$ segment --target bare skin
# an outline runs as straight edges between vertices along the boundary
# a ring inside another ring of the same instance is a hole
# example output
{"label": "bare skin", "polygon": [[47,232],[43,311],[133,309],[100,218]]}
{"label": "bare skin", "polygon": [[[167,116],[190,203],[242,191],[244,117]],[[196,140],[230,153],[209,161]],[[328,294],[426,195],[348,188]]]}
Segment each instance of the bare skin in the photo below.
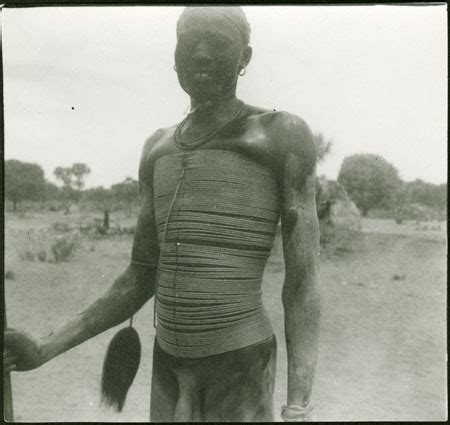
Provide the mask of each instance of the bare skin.
{"label": "bare skin", "polygon": [[[285,267],[285,279],[282,296],[285,315],[285,330],[288,358],[288,405],[304,406],[309,402],[318,352],[320,301],[318,293],[319,277],[318,271],[319,233],[314,191],[316,153],[312,134],[305,122],[295,115],[247,105],[238,119],[197,149],[224,150],[238,152],[271,169],[276,177],[282,194],[281,217]],[[142,154],[139,175],[143,205],[139,217],[133,246],[132,260],[149,266],[133,264],[117,279],[107,293],[74,319],[57,331],[38,341],[19,331],[7,331],[5,335],[4,371],[27,370],[35,368],[84,341],[127,319],[153,296],[159,251],[153,211],[152,175],[155,161],[165,155],[181,152],[173,139],[176,126],[156,131],[145,143]],[[239,34],[223,19],[195,15],[184,21],[180,30],[175,58],[180,85],[191,96],[191,111],[208,102],[204,110],[192,113],[181,135],[185,140],[192,140],[225,122],[238,105],[235,93],[239,71],[248,64],[251,58],[251,48],[243,44]],[[197,70],[207,71],[200,77]]]}

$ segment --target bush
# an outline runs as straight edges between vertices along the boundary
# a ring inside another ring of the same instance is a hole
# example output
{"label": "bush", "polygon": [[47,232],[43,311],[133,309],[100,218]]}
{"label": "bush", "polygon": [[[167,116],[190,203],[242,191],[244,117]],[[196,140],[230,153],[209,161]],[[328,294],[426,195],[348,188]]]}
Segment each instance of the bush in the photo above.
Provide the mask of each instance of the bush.
{"label": "bush", "polygon": [[76,239],[72,236],[65,235],[57,238],[56,241],[52,244],[51,249],[54,256],[56,263],[66,261],[70,256],[72,254],[76,244]]}
{"label": "bush", "polygon": [[122,233],[125,234],[131,234],[131,235],[135,234],[136,230],[136,226],[135,225],[133,226],[127,227],[123,227],[122,229]]}
{"label": "bush", "polygon": [[38,252],[37,255],[39,261],[44,262],[46,261],[46,251],[42,250]]}
{"label": "bush", "polygon": [[388,208],[383,209],[379,209],[375,208],[375,209],[370,210],[367,215],[368,218],[383,219],[394,219],[395,217],[395,210],[393,209],[386,209]]}
{"label": "bush", "polygon": [[395,211],[394,217],[397,223],[400,224],[405,220],[415,220],[416,222],[427,221],[432,221],[438,219],[438,212],[427,206],[415,203],[410,204],[404,204]]}
{"label": "bush", "polygon": [[71,229],[69,225],[65,223],[57,222],[58,223],[54,223],[52,227],[54,231],[61,232],[65,233],[70,231]]}
{"label": "bush", "polygon": [[350,197],[365,217],[369,210],[375,208],[385,208],[390,206],[394,201],[401,186],[401,180],[398,175],[398,171],[394,166],[378,155],[370,154],[357,154],[345,158],[339,172],[338,182],[343,185]]}
{"label": "bush", "polygon": [[34,252],[27,250],[26,251],[20,254],[20,258],[23,260],[32,262],[35,261],[35,257],[36,255]]}

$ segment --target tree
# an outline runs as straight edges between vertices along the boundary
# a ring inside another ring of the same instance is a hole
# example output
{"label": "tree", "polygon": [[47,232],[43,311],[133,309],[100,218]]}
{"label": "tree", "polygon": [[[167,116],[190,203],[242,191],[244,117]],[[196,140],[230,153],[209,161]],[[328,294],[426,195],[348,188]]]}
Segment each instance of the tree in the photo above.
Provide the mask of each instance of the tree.
{"label": "tree", "polygon": [[71,167],[57,167],[54,171],[54,175],[57,179],[61,181],[62,185],[63,185],[61,193],[61,198],[65,205],[65,214],[70,214],[70,208],[71,202],[76,200],[77,198],[75,191],[72,186],[72,174]]}
{"label": "tree", "polygon": [[314,135],[315,143],[316,143],[317,157],[317,161],[321,163],[324,159],[331,151],[332,142],[330,140],[326,140],[322,133],[318,133]]}
{"label": "tree", "polygon": [[56,185],[48,181],[45,181],[44,186],[43,196],[44,200],[49,201],[51,201],[59,199],[61,194],[61,189]]}
{"label": "tree", "polygon": [[441,184],[436,186],[436,195],[435,193],[436,199],[436,203],[441,210],[447,210],[448,194],[447,187],[447,183],[443,183]]}
{"label": "tree", "polygon": [[38,200],[42,198],[45,184],[44,171],[38,164],[22,162],[21,161],[12,159],[5,161],[5,195],[13,204],[13,210],[16,211],[18,203],[24,200]]}
{"label": "tree", "polygon": [[73,190],[80,191],[83,189],[85,183],[85,179],[87,175],[91,172],[90,168],[84,163],[75,163],[70,167],[59,167],[55,168],[54,172],[54,176],[59,180],[60,180],[65,188],[69,188]]}
{"label": "tree", "polygon": [[42,202],[43,200],[42,206],[43,208],[52,210],[53,211],[57,210],[60,203],[59,202],[62,196],[62,192],[61,188],[54,184],[48,181],[45,181],[43,189]]}
{"label": "tree", "polygon": [[445,183],[438,185],[426,182],[420,179],[417,179],[411,182],[403,182],[401,190],[397,198],[397,208],[395,218],[399,224],[405,219],[425,220],[433,219],[433,217],[440,217],[445,220],[447,204],[447,184]]}
{"label": "tree", "polygon": [[410,203],[415,203],[422,204],[437,210],[442,210],[446,208],[447,200],[447,185],[446,183],[439,185],[426,182],[420,179],[413,180],[415,181],[405,183],[405,189],[407,198]]}
{"label": "tree", "polygon": [[391,209],[396,202],[396,197],[399,191],[401,184],[401,180],[398,175],[398,171],[394,166],[378,155],[372,154],[356,154],[344,159],[338,177],[338,182],[342,184],[363,215],[366,216],[368,211],[373,208],[386,208]]}
{"label": "tree", "polygon": [[87,165],[83,163],[75,163],[70,167],[57,167],[54,171],[54,175],[63,185],[63,197],[67,203],[66,208],[66,213],[70,212],[69,211],[70,202],[73,201],[78,202],[80,198],[82,190],[84,186],[86,177],[91,171]]}
{"label": "tree", "polygon": [[74,186],[76,190],[81,191],[83,188],[85,183],[85,179],[87,176],[91,171],[89,167],[86,164],[82,163],[74,163],[71,168],[72,175],[74,176],[73,186]]}
{"label": "tree", "polygon": [[65,188],[71,188],[72,186],[72,172],[71,167],[56,167],[54,171],[54,176],[59,180],[60,180]]}
{"label": "tree", "polygon": [[129,215],[134,202],[139,199],[139,187],[138,182],[130,177],[127,177],[123,182],[116,184],[112,185],[111,187],[116,203],[122,207],[127,209]]}

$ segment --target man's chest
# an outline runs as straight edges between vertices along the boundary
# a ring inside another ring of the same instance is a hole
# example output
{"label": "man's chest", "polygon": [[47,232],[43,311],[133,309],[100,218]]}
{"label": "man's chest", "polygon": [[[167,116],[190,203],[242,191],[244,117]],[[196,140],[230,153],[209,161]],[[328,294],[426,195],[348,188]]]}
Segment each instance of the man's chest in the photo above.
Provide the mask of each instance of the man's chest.
{"label": "man's chest", "polygon": [[258,165],[267,168],[277,180],[282,169],[283,159],[282,151],[279,148],[279,140],[277,140],[277,135],[264,119],[247,119],[242,121],[231,124],[210,138],[192,148],[183,145],[177,142],[174,130],[167,132],[159,143],[156,144],[148,156],[148,166],[153,169],[157,161],[164,156],[175,154],[180,154],[181,157],[188,157],[196,152],[208,150],[233,152],[239,154]]}

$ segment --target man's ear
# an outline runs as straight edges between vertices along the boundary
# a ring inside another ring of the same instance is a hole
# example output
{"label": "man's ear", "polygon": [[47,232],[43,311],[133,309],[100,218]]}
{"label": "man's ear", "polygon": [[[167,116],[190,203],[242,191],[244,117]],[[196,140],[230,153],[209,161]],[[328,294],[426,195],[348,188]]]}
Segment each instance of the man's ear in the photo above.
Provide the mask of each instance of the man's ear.
{"label": "man's ear", "polygon": [[250,46],[246,46],[242,52],[241,57],[240,63],[245,66],[247,66],[249,63],[252,57],[252,47]]}

